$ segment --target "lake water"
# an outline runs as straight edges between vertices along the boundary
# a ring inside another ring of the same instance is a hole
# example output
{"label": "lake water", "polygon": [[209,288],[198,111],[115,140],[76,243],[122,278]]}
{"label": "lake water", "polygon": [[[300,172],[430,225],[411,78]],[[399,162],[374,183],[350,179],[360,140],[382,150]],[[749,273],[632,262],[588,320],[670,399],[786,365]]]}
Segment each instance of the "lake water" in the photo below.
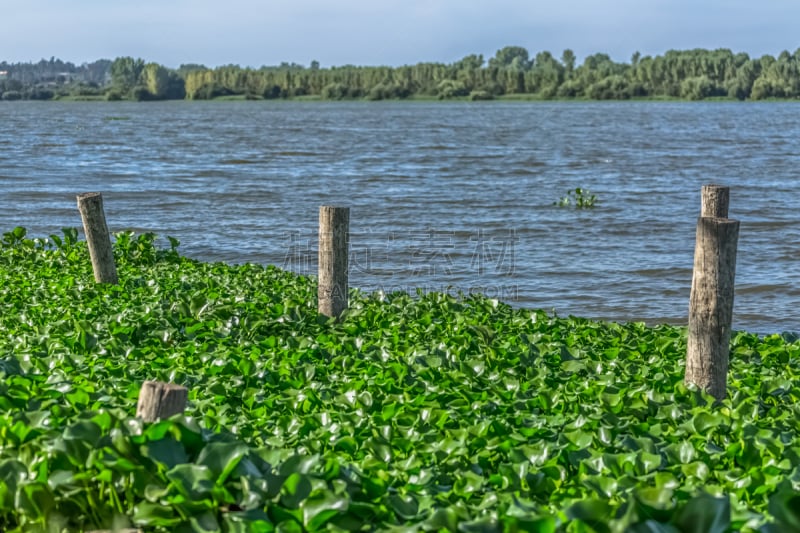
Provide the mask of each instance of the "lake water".
{"label": "lake water", "polygon": [[[800,149],[800,104],[784,103],[320,103],[280,102],[54,103],[0,103],[0,232],[22,225],[35,237],[81,226],[74,195],[89,191],[102,191],[110,230],[150,231],[179,238],[183,254],[203,260],[276,264],[303,273],[315,273],[318,206],[338,205],[351,207],[351,285],[362,289],[480,291],[517,305],[600,319],[686,323],[700,187],[709,182],[731,186],[730,217],[741,220],[733,327],[763,333],[800,330]],[[594,209],[576,210],[552,205],[576,186],[588,189],[599,198]]]}

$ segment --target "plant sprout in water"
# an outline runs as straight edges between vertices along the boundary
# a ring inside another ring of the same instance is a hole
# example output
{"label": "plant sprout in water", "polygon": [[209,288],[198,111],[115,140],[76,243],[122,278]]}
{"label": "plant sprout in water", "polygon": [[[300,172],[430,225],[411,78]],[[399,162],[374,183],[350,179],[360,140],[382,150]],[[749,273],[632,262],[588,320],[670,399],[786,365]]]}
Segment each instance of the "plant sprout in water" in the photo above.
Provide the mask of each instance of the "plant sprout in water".
{"label": "plant sprout in water", "polygon": [[566,196],[562,197],[558,202],[554,202],[554,205],[565,207],[573,206],[577,208],[591,208],[595,206],[598,198],[587,189],[576,188],[568,191]]}

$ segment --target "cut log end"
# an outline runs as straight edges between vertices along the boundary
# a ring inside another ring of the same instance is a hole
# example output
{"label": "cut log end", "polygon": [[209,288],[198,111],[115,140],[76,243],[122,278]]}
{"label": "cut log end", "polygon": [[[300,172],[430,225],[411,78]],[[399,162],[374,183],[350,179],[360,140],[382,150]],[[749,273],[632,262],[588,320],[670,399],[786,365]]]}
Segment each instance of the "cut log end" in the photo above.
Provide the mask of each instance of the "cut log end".
{"label": "cut log end", "polygon": [[188,390],[184,387],[174,384],[154,381],[146,381],[142,386],[139,397],[136,416],[141,418],[146,422],[152,422],[170,417],[184,412],[188,399]]}
{"label": "cut log end", "polygon": [[77,199],[79,203],[96,198],[102,196],[100,192],[85,192],[87,193],[82,193],[77,195]]}
{"label": "cut log end", "polygon": [[701,193],[701,217],[714,218],[728,218],[730,191],[729,187],[715,184],[711,184],[702,186]]}

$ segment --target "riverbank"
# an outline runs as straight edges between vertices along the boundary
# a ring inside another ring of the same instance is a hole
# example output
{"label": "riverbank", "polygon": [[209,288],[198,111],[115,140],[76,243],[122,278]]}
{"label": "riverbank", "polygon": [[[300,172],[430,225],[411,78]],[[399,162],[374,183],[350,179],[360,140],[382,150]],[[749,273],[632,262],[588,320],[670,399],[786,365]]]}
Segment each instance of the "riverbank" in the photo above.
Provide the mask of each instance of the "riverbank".
{"label": "riverbank", "polygon": [[[387,99],[375,100],[361,97],[354,98],[327,99],[317,95],[309,95],[274,99],[256,96],[240,94],[221,96],[210,99],[192,100],[194,102],[222,102],[226,101],[245,102],[366,102],[372,103],[379,102],[549,102],[553,103],[622,102],[665,102],[676,103],[680,102],[689,103],[707,102],[742,103],[791,103],[800,102],[797,98],[767,98],[756,100],[731,98],[722,96],[706,98],[702,100],[688,100],[683,98],[662,96],[652,97],[634,97],[623,99],[608,99],[596,100],[584,97],[576,98],[546,98],[536,94],[508,94],[489,97],[477,97],[465,96],[442,99],[435,96],[415,95],[401,99]],[[105,95],[81,95],[77,96],[61,96],[45,101],[62,102],[163,102],[164,100],[145,101],[123,98],[109,100]]]}
{"label": "riverbank", "polygon": [[[350,308],[338,322],[317,315],[315,280],[271,267],[200,262],[180,256],[176,247],[158,249],[153,235],[118,234],[114,248],[121,285],[95,285],[86,247],[72,231],[45,239],[29,239],[22,230],[6,233],[0,251],[0,370],[4,375],[0,440],[10,493],[32,494],[47,506],[20,497],[1,506],[0,521],[8,530],[41,522],[91,529],[131,524],[141,527],[176,527],[201,520],[210,531],[230,525],[307,529],[403,526],[430,529],[481,528],[485,530],[584,527],[662,527],[716,520],[724,529],[751,530],[771,520],[794,523],[792,478],[800,468],[798,405],[800,398],[800,344],[780,337],[738,333],[733,337],[728,397],[720,403],[683,385],[684,328],[554,317],[542,311],[514,308],[492,298],[352,292]],[[134,419],[136,394],[144,380],[170,381],[189,388],[187,417],[146,425]]]}

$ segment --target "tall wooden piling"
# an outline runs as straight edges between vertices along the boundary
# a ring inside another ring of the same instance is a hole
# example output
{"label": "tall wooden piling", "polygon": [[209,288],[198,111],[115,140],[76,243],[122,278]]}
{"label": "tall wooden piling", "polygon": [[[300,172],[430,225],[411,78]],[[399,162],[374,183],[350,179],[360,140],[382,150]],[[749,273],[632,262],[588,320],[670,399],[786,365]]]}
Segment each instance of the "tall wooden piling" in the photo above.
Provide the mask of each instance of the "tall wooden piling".
{"label": "tall wooden piling", "polygon": [[96,191],[77,195],[77,205],[81,216],[89,250],[96,282],[114,284],[118,283],[117,273],[110,238],[103,207],[102,195]]}
{"label": "tall wooden piling", "polygon": [[184,387],[171,383],[167,383],[155,381],[145,381],[141,387],[138,402],[136,416],[141,418],[146,422],[152,422],[179,414],[184,412],[188,398],[188,390]]}
{"label": "tall wooden piling", "polygon": [[[693,275],[690,300],[685,381],[696,385],[718,399],[724,399],[726,392],[734,296],[735,268],[739,229],[739,221],[716,216],[700,216],[697,225]],[[707,186],[709,193],[703,187],[702,215],[727,214],[728,192],[727,187]]]}
{"label": "tall wooden piling", "polygon": [[319,265],[318,276],[318,309],[319,313],[329,317],[338,317],[348,306],[348,264],[349,242],[349,208],[341,207],[321,206],[319,212],[319,236],[318,261]]}

